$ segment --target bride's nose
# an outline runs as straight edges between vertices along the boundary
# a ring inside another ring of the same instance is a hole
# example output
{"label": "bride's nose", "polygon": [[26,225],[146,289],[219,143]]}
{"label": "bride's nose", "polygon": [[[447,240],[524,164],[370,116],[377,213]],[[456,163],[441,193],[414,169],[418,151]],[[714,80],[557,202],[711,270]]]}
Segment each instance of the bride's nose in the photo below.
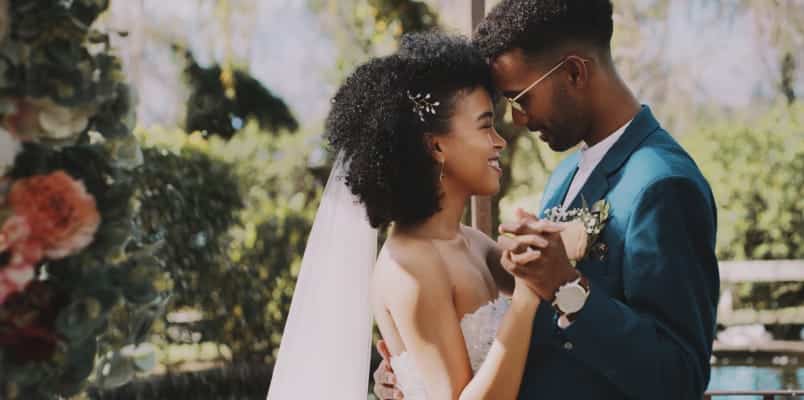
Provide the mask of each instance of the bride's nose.
{"label": "bride's nose", "polygon": [[490,136],[492,143],[492,144],[494,148],[499,150],[503,149],[507,147],[507,141],[500,135],[496,129],[497,128],[493,128],[492,130],[493,132]]}

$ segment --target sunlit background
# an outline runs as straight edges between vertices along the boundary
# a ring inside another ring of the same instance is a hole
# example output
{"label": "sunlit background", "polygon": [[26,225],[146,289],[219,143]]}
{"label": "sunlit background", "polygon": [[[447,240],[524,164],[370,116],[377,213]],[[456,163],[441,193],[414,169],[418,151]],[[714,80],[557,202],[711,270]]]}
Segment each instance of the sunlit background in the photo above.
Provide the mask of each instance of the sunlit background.
{"label": "sunlit background", "polygon": [[[158,373],[272,361],[279,340],[305,235],[314,212],[328,164],[322,151],[322,126],[335,88],[353,67],[371,57],[392,52],[402,32],[436,27],[466,34],[470,26],[468,0],[395,1],[387,0],[171,0],[114,1],[104,21],[110,27],[130,32],[118,44],[130,78],[139,92],[138,124],[143,142],[157,149],[170,149],[182,160],[194,160],[184,169],[172,169],[173,178],[189,192],[200,191],[196,212],[185,208],[179,212],[198,220],[197,232],[176,232],[175,257],[192,259],[176,281],[178,288],[165,324],[157,327],[161,355]],[[665,127],[690,150],[713,186],[719,205],[719,255],[722,260],[804,259],[804,177],[804,107],[799,99],[804,90],[804,3],[794,1],[616,0],[613,50],[618,70],[643,103],[649,104]],[[804,383],[804,370],[800,366],[804,284],[790,282],[731,284],[736,309],[785,309],[794,314],[787,324],[759,324],[759,317],[723,322],[719,341],[740,350],[716,355],[710,389],[799,389]],[[516,207],[536,209],[547,175],[560,159],[530,134],[503,126],[511,146],[504,166],[509,175],[494,220],[509,218]],[[744,349],[768,341],[799,344],[790,348],[782,346],[777,353],[750,353]],[[240,189],[238,199],[216,199],[230,191],[208,182],[224,182]],[[223,174],[214,168],[226,168],[227,179],[190,183],[193,176]],[[242,105],[220,107],[234,86],[234,100],[253,95]],[[192,246],[199,236],[205,245]],[[236,85],[254,85],[240,91]]]}
{"label": "sunlit background", "polygon": [[[436,27],[465,34],[471,29],[469,0],[113,0],[96,25],[111,34],[114,51],[122,60],[125,78],[136,91],[136,134],[145,158],[134,179],[141,233],[162,245],[155,255],[171,277],[158,285],[165,297],[154,297],[142,322],[125,308],[113,314],[85,393],[75,399],[265,399],[271,368],[281,336],[304,246],[331,163],[322,138],[324,122],[334,90],[353,68],[371,57],[392,53],[402,33]],[[660,122],[689,150],[713,187],[718,205],[718,245],[723,291],[710,390],[760,390],[795,389],[804,387],[804,101],[804,0],[615,0],[614,57],[619,72],[641,101],[651,106]],[[491,202],[494,224],[511,218],[516,207],[535,210],[548,175],[564,155],[551,152],[536,136],[518,129],[502,116],[497,125],[510,144],[502,162],[505,173],[501,194]],[[122,354],[112,349],[136,333],[120,327],[132,322],[149,343]],[[489,10],[497,1],[485,1]]]}

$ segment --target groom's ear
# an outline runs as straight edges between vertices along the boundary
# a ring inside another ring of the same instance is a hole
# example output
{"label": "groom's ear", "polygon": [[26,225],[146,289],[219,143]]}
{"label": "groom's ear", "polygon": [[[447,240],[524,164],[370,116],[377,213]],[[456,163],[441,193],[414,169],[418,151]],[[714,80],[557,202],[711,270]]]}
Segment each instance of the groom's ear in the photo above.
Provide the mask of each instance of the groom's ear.
{"label": "groom's ear", "polygon": [[580,88],[584,88],[588,86],[590,77],[587,63],[578,58],[572,57],[567,60],[565,67],[568,73],[569,82],[573,87]]}

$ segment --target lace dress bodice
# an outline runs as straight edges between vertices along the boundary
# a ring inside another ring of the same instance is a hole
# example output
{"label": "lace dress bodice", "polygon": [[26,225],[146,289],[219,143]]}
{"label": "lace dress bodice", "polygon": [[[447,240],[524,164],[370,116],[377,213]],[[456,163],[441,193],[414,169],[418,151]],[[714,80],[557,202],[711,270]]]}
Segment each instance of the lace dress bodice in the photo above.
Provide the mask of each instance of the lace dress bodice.
{"label": "lace dress bodice", "polygon": [[[491,347],[503,316],[509,305],[505,298],[499,297],[498,299],[479,308],[474,312],[463,316],[460,323],[473,372],[478,370]],[[402,391],[406,400],[426,400],[425,386],[411,354],[406,351],[390,359],[391,364],[397,379],[397,388]]]}

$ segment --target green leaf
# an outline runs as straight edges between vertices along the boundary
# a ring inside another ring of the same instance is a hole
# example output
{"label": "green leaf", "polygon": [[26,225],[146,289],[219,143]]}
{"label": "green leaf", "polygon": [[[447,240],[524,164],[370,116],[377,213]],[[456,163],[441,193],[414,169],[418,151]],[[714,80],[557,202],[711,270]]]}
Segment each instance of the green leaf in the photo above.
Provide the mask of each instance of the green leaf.
{"label": "green leaf", "polygon": [[61,393],[66,396],[71,396],[77,394],[83,387],[83,383],[89,376],[93,370],[95,357],[98,348],[94,337],[81,343],[71,346],[66,355],[65,369],[59,379],[61,383]]}

